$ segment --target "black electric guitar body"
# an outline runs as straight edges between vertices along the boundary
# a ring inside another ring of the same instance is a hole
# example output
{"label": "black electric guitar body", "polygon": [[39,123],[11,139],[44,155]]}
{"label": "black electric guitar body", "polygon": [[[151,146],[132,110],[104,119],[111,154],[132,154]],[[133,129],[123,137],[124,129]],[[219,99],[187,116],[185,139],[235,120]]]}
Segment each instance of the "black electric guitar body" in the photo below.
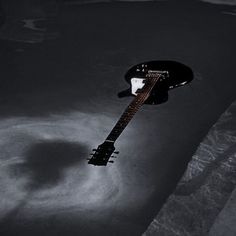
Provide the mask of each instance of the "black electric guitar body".
{"label": "black electric guitar body", "polygon": [[118,97],[133,96],[135,97],[127,107],[103,143],[98,146],[97,149],[93,149],[94,152],[88,162],[89,164],[101,166],[106,166],[108,162],[115,162],[109,158],[115,158],[112,153],[118,154],[119,152],[115,151],[114,143],[131,120],[134,115],[143,104],[160,104],[168,100],[168,92],[169,90],[177,87],[182,86],[190,82],[193,78],[193,73],[191,69],[185,65],[181,63],[173,61],[150,61],[141,63],[130,68],[125,75],[125,80],[129,83],[130,87],[128,89],[118,93]]}
{"label": "black electric guitar body", "polygon": [[157,83],[152,90],[148,98],[144,103],[147,104],[160,104],[168,100],[168,92],[169,90],[177,87],[182,86],[192,81],[193,77],[193,73],[191,69],[185,65],[181,63],[174,61],[150,61],[148,62],[141,63],[130,68],[125,75],[125,80],[130,84],[130,88],[119,93],[118,92],[118,97],[135,96],[132,92],[132,86],[131,81],[133,77],[141,78],[145,77],[147,70],[160,71],[168,71],[168,78]]}

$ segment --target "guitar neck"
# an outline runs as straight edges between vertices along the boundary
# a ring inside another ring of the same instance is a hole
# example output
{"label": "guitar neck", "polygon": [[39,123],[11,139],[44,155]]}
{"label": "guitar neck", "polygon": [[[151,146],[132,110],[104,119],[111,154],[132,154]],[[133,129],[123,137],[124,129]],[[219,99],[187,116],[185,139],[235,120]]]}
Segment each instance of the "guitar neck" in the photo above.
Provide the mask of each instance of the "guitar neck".
{"label": "guitar neck", "polygon": [[154,87],[161,75],[156,75],[158,76],[146,79],[146,82],[141,92],[140,91],[137,95],[131,102],[127,107],[113,128],[108,136],[105,141],[110,142],[115,142],[120,135],[131,120],[135,114],[143,104],[149,96],[153,87]]}

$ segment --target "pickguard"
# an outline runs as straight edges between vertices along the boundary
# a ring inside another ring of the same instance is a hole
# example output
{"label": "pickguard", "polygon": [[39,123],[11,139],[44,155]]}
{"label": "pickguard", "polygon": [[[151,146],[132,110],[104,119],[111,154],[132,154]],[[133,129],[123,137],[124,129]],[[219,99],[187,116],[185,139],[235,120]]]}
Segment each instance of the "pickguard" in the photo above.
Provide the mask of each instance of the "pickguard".
{"label": "pickguard", "polygon": [[135,78],[131,78],[131,93],[136,96],[137,96],[137,91],[138,89],[142,89],[145,83],[144,84],[145,79],[143,78],[137,78],[133,77]]}

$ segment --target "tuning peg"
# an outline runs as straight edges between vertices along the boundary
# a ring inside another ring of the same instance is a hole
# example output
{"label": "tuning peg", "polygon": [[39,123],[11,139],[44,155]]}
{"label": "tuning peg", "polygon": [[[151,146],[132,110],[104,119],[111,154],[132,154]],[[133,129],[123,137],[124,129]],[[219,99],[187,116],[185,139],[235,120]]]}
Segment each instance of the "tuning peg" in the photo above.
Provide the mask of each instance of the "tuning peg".
{"label": "tuning peg", "polygon": [[114,161],[110,160],[111,161],[107,161],[110,163],[114,163]]}
{"label": "tuning peg", "polygon": [[97,151],[97,149],[92,149],[92,151]]}
{"label": "tuning peg", "polygon": [[119,151],[115,151],[112,153],[119,154]]}
{"label": "tuning peg", "polygon": [[111,156],[111,158],[118,158],[115,156]]}

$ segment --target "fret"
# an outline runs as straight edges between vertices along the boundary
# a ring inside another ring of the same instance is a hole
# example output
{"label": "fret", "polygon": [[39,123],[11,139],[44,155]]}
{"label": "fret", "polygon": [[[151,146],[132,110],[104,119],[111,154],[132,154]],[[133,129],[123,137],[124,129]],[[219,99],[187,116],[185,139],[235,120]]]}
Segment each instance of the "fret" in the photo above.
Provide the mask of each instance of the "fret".
{"label": "fret", "polygon": [[107,140],[114,142],[115,142],[117,138],[121,135],[122,132],[131,120],[135,114],[145,101],[148,97],[152,89],[155,85],[159,78],[160,78],[161,74],[157,74],[159,75],[151,78],[146,79],[149,81],[143,86],[142,92],[138,93],[136,97],[133,100],[127,107],[114,127],[106,139]]}

